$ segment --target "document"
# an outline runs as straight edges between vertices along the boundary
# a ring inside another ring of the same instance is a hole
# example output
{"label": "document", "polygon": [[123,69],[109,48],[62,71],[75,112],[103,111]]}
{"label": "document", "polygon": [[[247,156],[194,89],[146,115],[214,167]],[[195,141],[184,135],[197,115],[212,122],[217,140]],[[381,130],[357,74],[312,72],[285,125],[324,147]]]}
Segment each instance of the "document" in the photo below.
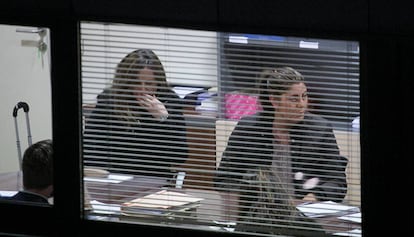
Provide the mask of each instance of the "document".
{"label": "document", "polygon": [[105,214],[119,214],[120,212],[120,205],[111,204],[107,204],[94,200],[93,199],[90,203],[94,212],[94,213]]}
{"label": "document", "polygon": [[357,207],[338,203],[331,201],[326,201],[324,202],[299,204],[297,207],[298,210],[302,212],[305,216],[310,217],[321,217],[331,215],[343,215],[353,213],[360,212],[360,209]]}
{"label": "document", "polygon": [[343,232],[338,232],[333,234],[333,235],[340,236],[357,237],[361,237],[362,235],[362,231],[359,229],[354,229],[349,231]]}
{"label": "document", "polygon": [[162,190],[155,193],[147,195],[143,197],[131,200],[131,201],[123,203],[121,206],[121,210],[124,214],[128,214],[132,215],[137,214],[172,214],[175,212],[182,212],[197,207],[200,203],[204,199],[187,194],[184,193],[166,190]]}
{"label": "document", "polygon": [[180,98],[184,98],[189,94],[199,91],[201,91],[205,88],[201,87],[189,87],[179,86],[175,86],[174,88],[173,86],[174,93],[175,91]]}
{"label": "document", "polygon": [[109,176],[103,178],[91,177],[84,177],[84,181],[96,182],[109,183],[120,183],[124,181],[131,180],[133,179],[133,176],[131,175],[112,174],[111,174],[107,175]]}
{"label": "document", "polygon": [[15,195],[18,191],[0,191],[0,197],[11,197]]}
{"label": "document", "polygon": [[361,223],[361,212],[357,212],[357,213],[348,214],[343,216],[338,217],[338,219],[354,222],[359,223]]}

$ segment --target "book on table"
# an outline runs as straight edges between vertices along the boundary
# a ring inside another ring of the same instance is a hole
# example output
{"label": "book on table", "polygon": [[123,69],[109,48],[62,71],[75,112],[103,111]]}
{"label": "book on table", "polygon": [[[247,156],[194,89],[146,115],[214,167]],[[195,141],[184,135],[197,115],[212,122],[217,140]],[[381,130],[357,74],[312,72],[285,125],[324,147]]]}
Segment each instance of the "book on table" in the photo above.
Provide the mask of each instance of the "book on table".
{"label": "book on table", "polygon": [[199,206],[203,198],[198,197],[188,194],[174,191],[164,190],[160,190],[160,191],[138,198],[125,202],[121,205],[121,213],[125,215],[135,216],[146,215],[173,215],[176,213],[181,213],[193,210]]}

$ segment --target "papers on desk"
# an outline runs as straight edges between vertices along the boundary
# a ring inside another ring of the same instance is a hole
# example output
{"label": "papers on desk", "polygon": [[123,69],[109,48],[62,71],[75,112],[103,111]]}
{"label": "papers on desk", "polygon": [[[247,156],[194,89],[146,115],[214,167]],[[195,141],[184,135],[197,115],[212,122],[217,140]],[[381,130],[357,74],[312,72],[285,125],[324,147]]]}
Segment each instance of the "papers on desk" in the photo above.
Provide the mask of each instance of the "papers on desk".
{"label": "papers on desk", "polygon": [[343,232],[332,233],[334,234],[332,235],[340,236],[357,237],[361,237],[362,235],[362,231],[359,229],[354,229],[349,231]]}
{"label": "papers on desk", "polygon": [[354,222],[359,223],[361,223],[361,212],[356,212],[358,213],[354,213],[338,217],[338,219]]}
{"label": "papers on desk", "polygon": [[172,214],[176,212],[181,212],[195,208],[200,205],[200,203],[203,199],[184,193],[165,190],[162,190],[155,193],[147,195],[143,197],[131,200],[131,201],[123,203],[121,206],[121,210],[122,214],[129,215],[139,215],[143,214],[158,215],[167,215]]}
{"label": "papers on desk", "polygon": [[109,183],[120,183],[124,181],[131,180],[133,179],[133,176],[131,175],[110,174],[109,174],[107,177],[100,178],[94,177],[84,177],[84,181],[98,182]]}
{"label": "papers on desk", "polygon": [[224,230],[229,232],[233,232],[234,231],[236,226],[236,222],[230,221],[214,221],[212,222],[216,225],[212,226],[210,226],[210,229],[215,230]]}
{"label": "papers on desk", "polygon": [[199,91],[201,91],[205,88],[201,87],[188,87],[181,86],[177,86],[173,87],[173,89],[180,98],[183,98],[189,94]]}
{"label": "papers on desk", "polygon": [[15,195],[18,191],[0,191],[0,197],[11,197]]}
{"label": "papers on desk", "polygon": [[338,203],[331,201],[324,201],[326,202],[311,203],[307,203],[301,204],[297,206],[297,209],[302,212],[305,216],[310,217],[321,217],[331,215],[344,215],[346,214],[360,212],[359,208],[354,206],[350,206],[343,204]]}
{"label": "papers on desk", "polygon": [[94,200],[93,199],[90,203],[91,206],[94,213],[105,214],[119,214],[120,212],[120,205],[111,204],[107,204]]}

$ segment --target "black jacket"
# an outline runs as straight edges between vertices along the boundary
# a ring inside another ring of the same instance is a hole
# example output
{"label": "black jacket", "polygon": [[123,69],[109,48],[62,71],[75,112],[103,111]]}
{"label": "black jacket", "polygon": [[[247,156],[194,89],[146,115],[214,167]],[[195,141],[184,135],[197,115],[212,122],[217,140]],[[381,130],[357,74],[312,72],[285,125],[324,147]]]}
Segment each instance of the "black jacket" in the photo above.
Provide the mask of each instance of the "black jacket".
{"label": "black jacket", "polygon": [[[291,129],[290,135],[291,141],[291,149],[290,154],[293,173],[301,172],[306,176],[301,180],[294,180],[295,198],[300,199],[311,191],[302,189],[304,180],[314,177],[319,178],[320,182],[315,188],[311,190],[320,200],[333,200],[338,201],[343,199],[347,191],[347,187],[345,170],[347,163],[347,159],[339,155],[339,149],[331,126],[327,120],[314,114],[306,113],[304,120]],[[240,189],[240,180],[249,178],[249,174],[253,175],[257,174],[259,169],[269,169],[272,164],[273,154],[273,145],[272,122],[264,120],[262,114],[252,116],[248,116],[241,119],[231,135],[215,178],[215,186],[227,189]]]}
{"label": "black jacket", "polygon": [[22,191],[17,192],[14,196],[10,197],[10,200],[17,201],[29,202],[40,203],[48,205],[50,205],[47,199],[47,198],[44,197],[40,195],[28,192]]}
{"label": "black jacket", "polygon": [[[98,96],[97,105],[86,119],[86,124],[84,134],[84,166],[101,167],[107,169],[111,172],[132,174],[149,175],[164,177],[173,177],[172,167],[184,162],[187,158],[186,130],[181,99],[172,91],[162,93],[164,96],[157,97],[166,107],[169,113],[167,120],[160,122],[154,119],[148,114],[140,118],[138,122],[128,122],[119,118],[114,112],[115,108],[110,96],[106,90]],[[144,115],[146,111],[142,111]]]}

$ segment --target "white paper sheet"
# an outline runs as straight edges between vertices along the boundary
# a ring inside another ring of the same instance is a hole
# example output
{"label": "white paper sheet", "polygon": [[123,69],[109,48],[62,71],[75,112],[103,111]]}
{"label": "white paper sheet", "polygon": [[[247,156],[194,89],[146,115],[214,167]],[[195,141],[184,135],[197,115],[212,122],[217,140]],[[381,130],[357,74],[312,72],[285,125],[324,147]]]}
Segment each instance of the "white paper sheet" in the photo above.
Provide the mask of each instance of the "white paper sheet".
{"label": "white paper sheet", "polygon": [[357,237],[361,237],[362,235],[362,231],[359,229],[355,229],[345,232],[341,232],[333,233],[333,235],[340,236]]}
{"label": "white paper sheet", "polygon": [[0,191],[0,196],[5,197],[10,197],[15,195],[18,191]]}
{"label": "white paper sheet", "polygon": [[356,212],[360,212],[359,208],[358,207],[346,205],[338,203],[331,201],[324,201],[326,202],[311,203],[307,203],[298,205],[297,208],[300,211],[305,215],[309,217],[321,217],[331,215],[343,215]]}
{"label": "white paper sheet", "polygon": [[338,217],[338,219],[340,219],[349,221],[359,223],[361,223],[361,212],[357,212],[359,213],[354,213]]}
{"label": "white paper sheet", "polygon": [[155,193],[147,195],[143,197],[132,200],[123,204],[123,206],[128,207],[146,208],[161,209],[166,209],[183,206],[189,204],[199,202],[203,200],[203,198],[195,197],[191,195],[183,193],[165,190],[162,190]]}
{"label": "white paper sheet", "polygon": [[203,90],[205,88],[199,87],[186,87],[180,86],[177,86],[173,87],[173,89],[177,94],[180,98],[183,98],[187,95],[193,93],[197,91]]}
{"label": "white paper sheet", "polygon": [[121,183],[121,182],[133,179],[133,176],[131,175],[125,175],[113,174],[109,174],[108,177],[104,178],[84,177],[84,181],[96,182],[113,183]]}
{"label": "white paper sheet", "polygon": [[110,204],[106,204],[95,200],[91,200],[90,203],[94,212],[96,213],[105,214],[119,214],[120,212],[120,205]]}

